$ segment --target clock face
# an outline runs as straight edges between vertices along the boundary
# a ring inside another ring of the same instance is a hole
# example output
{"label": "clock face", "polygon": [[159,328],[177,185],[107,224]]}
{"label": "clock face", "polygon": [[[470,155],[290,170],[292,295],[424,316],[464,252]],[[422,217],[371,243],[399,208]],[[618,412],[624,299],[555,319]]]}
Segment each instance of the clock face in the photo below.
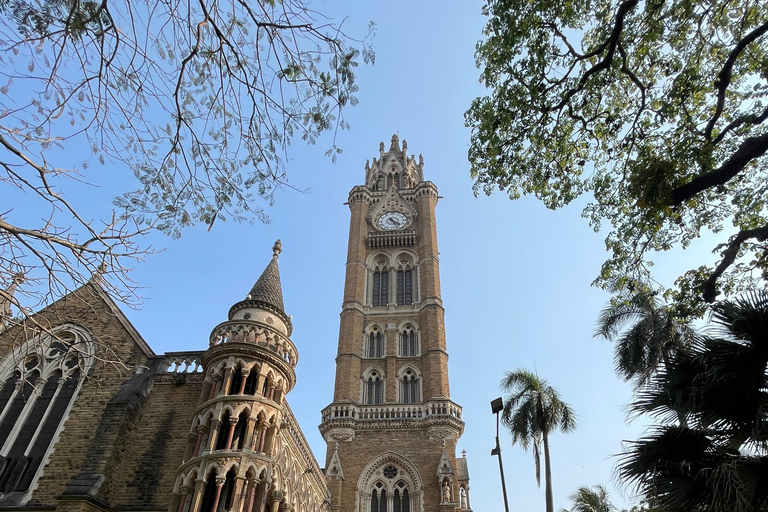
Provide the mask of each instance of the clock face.
{"label": "clock face", "polygon": [[403,214],[398,212],[391,212],[381,215],[377,220],[378,227],[384,230],[396,230],[401,229],[407,225],[408,221],[407,217]]}

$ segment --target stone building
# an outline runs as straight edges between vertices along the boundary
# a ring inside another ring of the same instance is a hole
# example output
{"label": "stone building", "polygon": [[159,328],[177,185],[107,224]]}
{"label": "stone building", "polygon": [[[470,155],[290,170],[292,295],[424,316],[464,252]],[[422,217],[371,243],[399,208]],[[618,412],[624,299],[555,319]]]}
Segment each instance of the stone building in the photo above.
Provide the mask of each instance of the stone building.
{"label": "stone building", "polygon": [[99,276],[36,314],[31,321],[3,330],[9,308],[0,303],[0,506],[6,510],[199,512],[456,512],[470,509],[467,459],[455,457],[456,443],[463,430],[460,407],[450,400],[435,224],[436,186],[423,179],[423,160],[406,156],[407,146],[394,136],[390,149],[366,166],[365,183],[350,192],[351,225],[333,402],[322,411],[321,432],[328,443],[324,469],[319,466],[285,398],[295,384],[298,350],[291,341],[292,323],[284,311],[278,262],[281,242],[274,244],[272,258],[246,297],[230,307],[225,321],[212,329],[206,350],[157,355],[101,287]]}

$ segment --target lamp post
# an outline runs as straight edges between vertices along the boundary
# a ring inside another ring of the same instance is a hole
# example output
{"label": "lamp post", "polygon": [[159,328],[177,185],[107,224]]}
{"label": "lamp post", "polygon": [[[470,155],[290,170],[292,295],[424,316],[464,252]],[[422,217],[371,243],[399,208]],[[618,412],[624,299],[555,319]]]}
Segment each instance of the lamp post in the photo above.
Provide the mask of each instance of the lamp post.
{"label": "lamp post", "polygon": [[505,512],[509,512],[509,511],[503,467],[499,437],[499,414],[503,408],[503,402],[501,396],[491,402],[492,413],[496,414],[496,447],[491,451],[491,455],[498,455],[501,480],[505,508]]}

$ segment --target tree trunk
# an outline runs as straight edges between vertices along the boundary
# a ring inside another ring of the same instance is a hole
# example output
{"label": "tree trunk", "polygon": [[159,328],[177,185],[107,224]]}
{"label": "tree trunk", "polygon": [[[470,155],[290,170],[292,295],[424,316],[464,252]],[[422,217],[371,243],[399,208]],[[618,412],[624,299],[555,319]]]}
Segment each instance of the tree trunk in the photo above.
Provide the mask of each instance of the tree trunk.
{"label": "tree trunk", "polygon": [[552,481],[550,462],[550,456],[547,431],[543,432],[544,457],[545,467],[545,483],[546,505],[546,512],[554,512],[553,498]]}

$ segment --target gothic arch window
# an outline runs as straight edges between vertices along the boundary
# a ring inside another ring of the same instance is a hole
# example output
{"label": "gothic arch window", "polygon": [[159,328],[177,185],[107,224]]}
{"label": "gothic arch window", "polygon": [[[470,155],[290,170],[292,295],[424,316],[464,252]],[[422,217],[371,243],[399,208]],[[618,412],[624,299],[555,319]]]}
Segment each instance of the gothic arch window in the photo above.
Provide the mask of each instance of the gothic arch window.
{"label": "gothic arch window", "polygon": [[404,253],[397,257],[397,261],[395,277],[396,283],[396,304],[399,306],[406,305],[410,305],[414,303],[416,292],[416,269],[411,255]]}
{"label": "gothic arch window", "polygon": [[389,275],[389,262],[385,255],[379,255],[374,261],[371,276],[371,306],[378,307],[387,306],[389,303],[389,288],[390,284]]}
{"label": "gothic arch window", "polygon": [[0,500],[0,506],[6,498],[18,502],[11,496],[28,491],[36,480],[57,437],[63,422],[83,383],[84,377],[93,365],[95,345],[89,332],[78,326],[69,324],[56,327],[47,333],[34,336],[14,349],[0,364],[0,464],[0,492],[5,493]]}
{"label": "gothic arch window", "polygon": [[392,452],[388,452],[369,462],[360,474],[357,485],[358,496],[361,500],[362,510],[382,512],[415,512],[422,509],[420,502],[420,493],[416,490],[422,488],[421,479],[415,467],[409,462]]}
{"label": "gothic arch window", "polygon": [[421,401],[420,377],[414,369],[408,368],[404,368],[398,377],[399,397],[400,403],[410,404],[411,403],[417,403]]}
{"label": "gothic arch window", "polygon": [[393,503],[392,512],[410,512],[411,509],[410,504],[410,495],[407,484],[401,479],[395,486],[393,494]]}
{"label": "gothic arch window", "polygon": [[369,333],[364,336],[364,356],[370,358],[380,358],[384,356],[386,352],[385,349],[385,338],[381,330],[378,326],[375,326],[370,329]]}
{"label": "gothic arch window", "polygon": [[367,405],[376,405],[384,402],[384,381],[383,376],[377,369],[373,369],[366,372],[363,377],[363,402]]}
{"label": "gothic arch window", "polygon": [[418,356],[420,352],[419,339],[418,333],[412,324],[406,324],[398,335],[398,355],[401,357],[411,357]]}
{"label": "gothic arch window", "polygon": [[378,481],[374,486],[371,495],[371,501],[370,512],[388,512],[387,492],[384,484]]}

